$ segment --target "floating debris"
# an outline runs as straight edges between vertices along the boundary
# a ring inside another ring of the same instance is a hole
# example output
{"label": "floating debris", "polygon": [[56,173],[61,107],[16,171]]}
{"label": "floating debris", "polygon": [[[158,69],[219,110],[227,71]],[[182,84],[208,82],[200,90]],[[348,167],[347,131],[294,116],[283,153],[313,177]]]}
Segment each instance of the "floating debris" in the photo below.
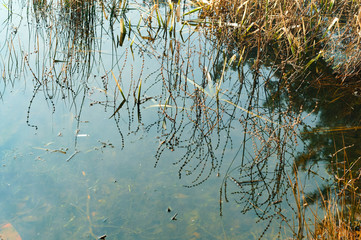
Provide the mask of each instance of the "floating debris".
{"label": "floating debris", "polygon": [[78,153],[80,152],[76,150],[70,157],[69,155],[69,158],[65,161],[68,162]]}
{"label": "floating debris", "polygon": [[103,235],[98,238],[98,239],[102,240],[106,239],[107,235],[106,237],[106,234]]}
{"label": "floating debris", "polygon": [[53,144],[55,142],[50,142],[46,144],[43,146],[47,146],[46,147]]}
{"label": "floating debris", "polygon": [[114,148],[114,145],[113,144],[109,142],[105,142],[98,140],[98,142],[102,145],[101,148],[104,148],[109,147]]}
{"label": "floating debris", "polygon": [[178,194],[174,194],[174,198],[179,199],[185,199],[189,197],[188,195],[180,193],[176,193]]}
{"label": "floating debris", "polygon": [[171,219],[172,221],[176,221],[177,220],[176,216],[177,218],[178,213],[176,213]]}
{"label": "floating debris", "polygon": [[[41,161],[46,161],[44,159],[39,156],[34,160]],[[0,239],[1,240],[1,237]]]}
{"label": "floating debris", "polygon": [[275,201],[271,203],[273,205],[281,203],[283,200],[281,199],[276,201]]}
{"label": "floating debris", "polygon": [[58,152],[64,154],[66,154],[67,149],[62,149],[64,148],[58,149],[52,149],[37,147],[33,147],[34,149],[45,150],[43,151],[54,152]]}
{"label": "floating debris", "polygon": [[76,137],[88,137],[91,135],[87,134],[76,134]]}

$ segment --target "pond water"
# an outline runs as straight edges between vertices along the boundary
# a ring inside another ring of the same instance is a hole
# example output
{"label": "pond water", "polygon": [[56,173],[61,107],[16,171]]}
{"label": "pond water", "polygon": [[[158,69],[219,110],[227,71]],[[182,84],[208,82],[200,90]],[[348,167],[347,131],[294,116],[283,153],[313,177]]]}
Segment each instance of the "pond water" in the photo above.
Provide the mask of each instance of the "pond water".
{"label": "pond water", "polygon": [[[57,104],[55,113],[51,114],[47,105],[34,102],[32,121],[38,125],[38,130],[28,127],[25,121],[29,98],[31,98],[32,90],[16,84],[12,91],[8,91],[3,96],[3,107],[1,113],[1,204],[1,223],[11,222],[25,239],[93,239],[104,234],[110,239],[234,239],[247,228],[255,232],[260,230],[240,220],[236,204],[225,209],[226,219],[219,217],[219,207],[218,198],[220,182],[215,175],[200,187],[191,189],[183,187],[184,182],[178,180],[177,169],[168,161],[163,161],[154,169],[155,151],[160,142],[151,132],[143,136],[127,136],[124,150],[115,123],[106,116],[102,107],[84,109],[82,116],[83,122],[78,135],[76,150],[80,152],[75,155],[74,138],[77,127],[77,122],[67,106],[61,102]],[[163,157],[173,162],[178,156],[175,152]],[[177,213],[176,221],[170,219]]]}
{"label": "pond water", "polygon": [[[47,11],[37,10],[28,3],[14,2],[2,8],[2,47],[3,75],[1,99],[1,183],[0,222],[13,224],[23,239],[96,239],[106,233],[107,239],[241,239],[248,239],[259,235],[263,230],[263,224],[255,225],[256,216],[250,213],[240,216],[238,204],[228,204],[223,207],[223,218],[219,215],[219,190],[222,185],[222,178],[217,176],[225,172],[227,166],[219,167],[202,185],[191,188],[183,186],[193,184],[179,179],[178,168],[172,164],[183,157],[184,151],[165,148],[155,169],[157,150],[163,140],[156,127],[149,128],[159,117],[159,105],[156,97],[160,95],[162,81],[152,81],[153,76],[157,76],[163,60],[156,55],[148,55],[150,51],[163,51],[161,46],[154,45],[145,50],[139,41],[134,43],[134,52],[129,50],[130,40],[126,43],[129,47],[115,48],[110,35],[97,33],[92,36],[93,41],[77,35],[80,39],[72,56],[74,60],[67,65],[70,50],[68,45],[76,33],[71,31],[71,23],[67,26],[60,26],[59,7],[48,6]],[[141,120],[136,108],[129,103],[111,119],[119,93],[111,72],[114,71],[117,78],[121,69],[123,78],[121,83],[125,93],[131,92],[140,75],[144,75],[142,96],[155,96],[150,103],[142,105]],[[143,5],[134,3],[137,9],[128,17],[136,23]],[[98,32],[110,30],[100,24],[91,29]],[[226,148],[225,161],[235,154],[234,150]],[[102,13],[97,7],[96,22]],[[164,119],[161,129],[167,130]],[[186,129],[184,135],[188,136],[192,133]],[[57,82],[64,79],[64,84]],[[216,150],[217,155],[223,150]],[[84,47],[80,44],[91,44]]]}
{"label": "pond water", "polygon": [[[117,1],[82,2],[10,1],[0,8],[1,35],[0,132],[0,224],[12,223],[23,239],[97,239],[105,234],[107,239],[257,239],[262,236],[268,239],[289,235],[292,230],[285,223],[294,219],[295,210],[290,187],[294,180],[292,174],[293,159],[304,147],[300,139],[298,125],[309,127],[320,121],[320,117],[305,118],[314,111],[316,101],[308,104],[306,111],[296,110],[291,114],[286,100],[276,94],[278,76],[272,67],[264,66],[261,72],[252,71],[252,55],[240,70],[236,60],[196,26],[192,14],[188,14],[193,8],[188,4]],[[322,165],[318,169],[319,175],[328,176]],[[305,189],[315,190],[314,182]],[[264,81],[259,81],[256,77],[263,76]]]}

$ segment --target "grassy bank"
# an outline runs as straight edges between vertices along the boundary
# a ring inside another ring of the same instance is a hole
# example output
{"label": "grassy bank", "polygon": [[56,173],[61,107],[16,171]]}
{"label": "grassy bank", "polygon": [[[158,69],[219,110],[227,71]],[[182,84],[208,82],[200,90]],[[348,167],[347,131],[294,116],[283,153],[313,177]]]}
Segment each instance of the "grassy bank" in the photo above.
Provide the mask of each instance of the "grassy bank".
{"label": "grassy bank", "polygon": [[340,81],[353,80],[360,74],[360,62],[361,48],[359,44],[361,37],[361,14],[360,1],[344,1],[322,0],[296,1],[268,0],[257,1],[253,0],[199,0],[194,3],[201,11],[200,18],[206,22],[212,33],[226,45],[230,51],[237,52],[240,56],[245,55],[253,49],[257,49],[256,64],[264,60],[269,53],[275,56],[275,61],[281,66],[288,65],[298,70],[305,70],[322,58],[331,67],[334,73]]}

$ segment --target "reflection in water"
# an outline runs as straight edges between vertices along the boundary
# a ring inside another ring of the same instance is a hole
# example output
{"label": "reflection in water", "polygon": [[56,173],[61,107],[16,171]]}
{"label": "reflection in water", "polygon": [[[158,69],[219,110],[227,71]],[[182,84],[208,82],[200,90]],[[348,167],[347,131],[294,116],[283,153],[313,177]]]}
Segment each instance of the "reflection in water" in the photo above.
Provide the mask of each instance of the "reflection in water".
{"label": "reflection in water", "polygon": [[[1,172],[1,191],[4,197],[0,206],[4,213],[3,223],[9,221],[18,224],[24,238],[62,239],[66,238],[95,239],[105,234],[113,239],[147,239],[151,238],[184,239],[239,239],[241,234],[244,239],[277,237],[292,236],[302,238],[307,214],[300,208],[303,191],[298,179],[303,176],[294,169],[306,170],[306,174],[315,173],[314,165],[329,159],[328,174],[343,178],[344,169],[358,169],[358,152],[348,153],[349,149],[357,149],[358,130],[357,109],[359,98],[346,90],[317,89],[309,83],[314,81],[292,81],[284,76],[292,76],[292,69],[280,68],[271,60],[262,65],[255,61],[257,52],[250,51],[245,59],[226,50],[221,42],[215,41],[196,26],[187,13],[193,8],[184,3],[152,4],[123,1],[71,1],[52,3],[36,1],[26,7],[29,11],[21,18],[22,8],[10,1],[8,15],[1,39],[8,45],[1,49],[3,88],[1,97],[4,102],[2,116],[15,116],[19,123],[10,118],[3,122],[4,133],[1,141],[3,168]],[[304,77],[316,76],[317,81],[325,78],[310,67]],[[238,217],[239,211],[259,224],[255,227],[250,221]],[[308,122],[309,116],[317,113],[319,125]],[[22,93],[9,94],[12,89],[24,89]],[[223,204],[234,199],[237,205]],[[30,22],[23,28],[23,17]],[[299,222],[291,227],[295,215]],[[27,127],[22,126],[25,112]],[[174,180],[174,174],[183,180],[179,182]],[[343,159],[348,165],[341,165],[339,159]],[[306,148],[303,153],[297,143]],[[178,168],[169,168],[169,162]]]}
{"label": "reflection in water", "polygon": [[[359,226],[360,214],[359,186],[360,174],[360,160],[359,143],[360,123],[359,118],[360,98],[352,94],[357,85],[351,85],[347,87],[340,86],[337,82],[318,91],[317,95],[313,93],[317,90],[315,88],[305,91],[304,97],[317,96],[320,107],[318,111],[318,118],[315,126],[305,126],[301,136],[306,144],[305,150],[298,155],[295,162],[297,166],[312,175],[322,178],[322,174],[318,171],[320,163],[325,165],[325,169],[330,177],[329,181],[320,186],[320,189],[316,190],[308,194],[308,202],[311,203],[326,199],[330,202],[334,201],[335,196],[339,196],[340,206],[340,211],[343,215],[340,226],[344,223],[346,230],[351,227],[352,229]],[[348,236],[350,239],[356,236]]]}

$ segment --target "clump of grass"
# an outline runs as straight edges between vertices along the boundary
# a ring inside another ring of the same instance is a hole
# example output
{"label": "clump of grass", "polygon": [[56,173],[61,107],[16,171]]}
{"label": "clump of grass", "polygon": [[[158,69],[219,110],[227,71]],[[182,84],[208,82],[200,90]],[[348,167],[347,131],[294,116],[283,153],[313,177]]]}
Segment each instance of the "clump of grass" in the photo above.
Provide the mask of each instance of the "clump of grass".
{"label": "clump of grass", "polygon": [[356,239],[360,239],[361,235],[360,228],[360,208],[361,200],[359,197],[358,189],[354,187],[354,182],[359,180],[359,176],[352,179],[341,179],[343,187],[342,189],[337,188],[326,195],[320,194],[323,210],[323,214],[314,213],[315,217],[314,230],[307,233],[311,238],[308,239],[347,239],[351,240]]}
{"label": "clump of grass", "polygon": [[215,35],[232,51],[243,51],[241,49],[256,50],[255,56],[257,64],[265,59],[267,50],[272,52],[279,64],[286,63],[296,69],[301,70],[306,69],[319,60],[324,59],[333,69],[335,74],[343,81],[358,76],[361,70],[361,48],[359,43],[361,39],[361,15],[360,0],[352,1],[317,0],[303,1],[292,1],[270,0],[261,1],[249,0],[198,0],[194,3],[200,10],[200,18],[206,20],[211,31],[211,36]]}
{"label": "clump of grass", "polygon": [[[293,193],[297,207],[295,217],[297,224],[291,228],[296,239],[303,239],[304,236],[308,239],[345,239],[352,240],[361,238],[361,202],[359,184],[361,173],[358,167],[356,167],[358,162],[361,158],[359,158],[352,162],[345,157],[344,161],[340,162],[336,161],[336,169],[335,180],[331,186],[325,189],[319,188],[314,194],[306,194],[298,177],[298,171],[295,167],[295,180],[290,179],[290,183],[294,186]],[[318,210],[318,202],[321,206],[322,210]],[[309,216],[313,217],[313,220],[308,219]],[[311,203],[317,203],[314,205]]]}
{"label": "clump of grass", "polygon": [[337,198],[333,198],[330,197],[327,201],[325,198],[323,202],[324,206],[324,213],[323,219],[320,219],[320,221],[316,222],[314,230],[312,239],[347,239],[349,240],[360,239],[361,234],[360,229],[359,231],[360,226],[356,220],[351,223],[350,219],[345,218],[344,214],[348,215],[344,210],[342,204],[341,205],[337,202]]}

